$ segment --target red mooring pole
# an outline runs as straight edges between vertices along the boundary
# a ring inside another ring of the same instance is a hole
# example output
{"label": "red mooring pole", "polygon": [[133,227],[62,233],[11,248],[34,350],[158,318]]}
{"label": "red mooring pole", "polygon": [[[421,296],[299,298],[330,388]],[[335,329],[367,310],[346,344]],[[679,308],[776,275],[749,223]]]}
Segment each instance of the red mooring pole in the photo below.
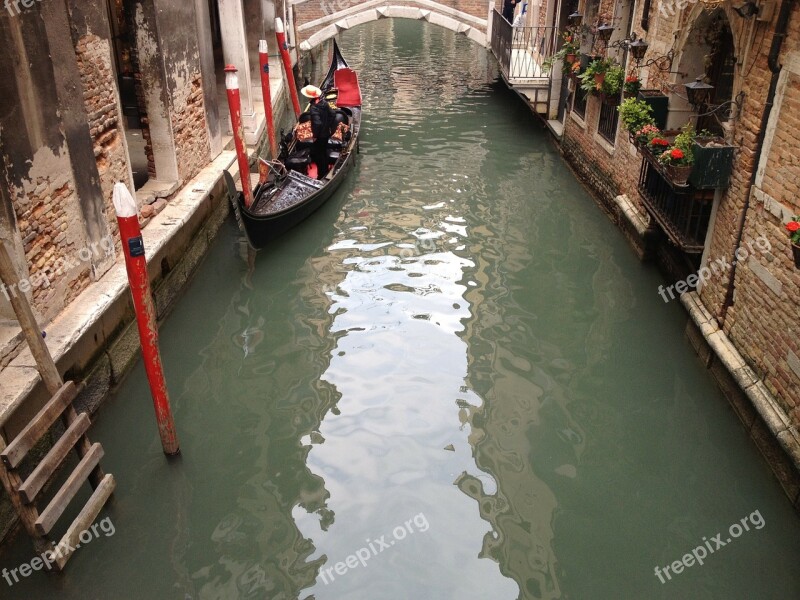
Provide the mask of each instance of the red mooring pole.
{"label": "red mooring pole", "polygon": [[259,51],[262,91],[270,150],[270,154],[271,158],[277,158],[277,149],[274,126],[273,109],[272,107],[269,70],[269,65],[268,46],[266,40],[260,40],[259,45]]}
{"label": "red mooring pole", "polygon": [[147,265],[136,204],[126,185],[122,183],[116,183],[113,192],[113,203],[115,207],[126,264],[127,272],[134,304],[144,363],[153,399],[157,423],[164,453],[168,455],[175,455],[180,451],[163,371],[159,348],[157,324],[147,271]]}
{"label": "red mooring pole", "polygon": [[246,151],[243,125],[241,115],[241,100],[236,66],[228,65],[225,69],[227,94],[234,140],[240,171],[240,177],[244,194],[245,207],[250,207],[253,203],[253,194],[250,179],[250,169]]}
{"label": "red mooring pole", "polygon": [[295,83],[291,60],[286,41],[285,31],[282,19],[278,18],[276,20],[275,27],[277,42],[280,50],[287,79],[287,83],[291,97],[294,110],[297,118],[301,114],[299,100]]}

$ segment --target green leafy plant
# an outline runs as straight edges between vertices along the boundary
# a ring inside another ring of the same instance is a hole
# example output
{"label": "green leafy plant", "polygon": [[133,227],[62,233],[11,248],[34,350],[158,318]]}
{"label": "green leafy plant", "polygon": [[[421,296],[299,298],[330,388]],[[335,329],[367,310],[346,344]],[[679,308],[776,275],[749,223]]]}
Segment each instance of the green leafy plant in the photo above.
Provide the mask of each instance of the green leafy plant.
{"label": "green leafy plant", "polygon": [[653,124],[647,124],[633,134],[637,143],[643,145],[648,144],[652,139],[663,135],[661,131]]}
{"label": "green leafy plant", "polygon": [[542,71],[548,74],[557,60],[563,61],[562,66],[562,70],[566,75],[570,72],[572,65],[566,58],[571,55],[576,55],[579,53],[581,40],[575,32],[567,30],[562,32],[560,36],[563,42],[561,48],[551,56],[544,60],[542,64]]}
{"label": "green leafy plant", "polygon": [[614,64],[611,59],[605,59],[597,58],[588,64],[585,70],[578,76],[581,81],[581,88],[588,92],[594,92],[598,91],[599,87],[595,79],[595,75],[605,75],[607,72]]}
{"label": "green leafy plant", "polygon": [[655,121],[653,115],[652,107],[646,102],[632,98],[626,98],[617,109],[624,128],[633,135],[647,125],[654,125]]}
{"label": "green leafy plant", "polygon": [[601,91],[607,96],[618,96],[621,92],[625,77],[623,67],[617,64],[612,64],[605,73],[605,77],[601,86]]}
{"label": "green leafy plant", "polygon": [[693,149],[693,145],[697,135],[692,123],[687,123],[676,137],[673,143],[673,147],[679,149],[683,155],[681,165],[690,165],[694,163]]}
{"label": "green leafy plant", "polygon": [[795,245],[800,245],[800,216],[794,216],[792,220],[785,226],[789,234],[790,242]]}

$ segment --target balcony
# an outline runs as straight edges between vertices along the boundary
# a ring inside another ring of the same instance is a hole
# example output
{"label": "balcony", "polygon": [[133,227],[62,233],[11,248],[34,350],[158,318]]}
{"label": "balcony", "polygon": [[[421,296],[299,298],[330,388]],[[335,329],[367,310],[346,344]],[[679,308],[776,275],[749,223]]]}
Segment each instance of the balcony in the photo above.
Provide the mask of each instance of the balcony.
{"label": "balcony", "polygon": [[528,98],[537,112],[547,114],[550,107],[552,75],[554,69],[546,72],[541,68],[544,61],[554,54],[557,37],[557,29],[553,27],[513,27],[497,9],[493,13],[491,47],[494,55],[498,61],[503,78],[509,86]]}
{"label": "balcony", "polygon": [[677,185],[672,182],[654,156],[646,149],[642,149],[642,159],[638,189],[646,209],[672,242],[684,252],[691,254],[700,254],[703,250],[713,205],[715,189],[696,189],[689,185]]}

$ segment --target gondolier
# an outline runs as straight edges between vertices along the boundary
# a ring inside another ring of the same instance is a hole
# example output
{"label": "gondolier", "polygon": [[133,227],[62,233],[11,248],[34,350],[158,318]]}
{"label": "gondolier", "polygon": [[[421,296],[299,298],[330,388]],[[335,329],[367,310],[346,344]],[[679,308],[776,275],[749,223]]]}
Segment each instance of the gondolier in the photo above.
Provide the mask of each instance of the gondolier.
{"label": "gondolier", "polygon": [[336,125],[336,117],[335,113],[323,96],[322,91],[317,87],[310,84],[301,89],[301,94],[311,100],[310,115],[312,132],[314,137],[314,141],[311,150],[311,159],[317,166],[318,179],[322,179],[327,174],[329,169],[329,163],[327,153],[327,145]]}

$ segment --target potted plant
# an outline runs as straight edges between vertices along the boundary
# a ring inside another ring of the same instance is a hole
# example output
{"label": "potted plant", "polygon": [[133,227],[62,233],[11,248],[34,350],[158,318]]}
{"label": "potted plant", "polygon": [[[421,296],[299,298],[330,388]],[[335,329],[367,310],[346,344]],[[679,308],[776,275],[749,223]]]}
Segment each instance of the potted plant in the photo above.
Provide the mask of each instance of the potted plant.
{"label": "potted plant", "polygon": [[670,142],[665,138],[659,135],[655,135],[648,140],[647,147],[655,157],[659,157],[665,151],[670,148]]}
{"label": "potted plant", "polygon": [[623,94],[625,98],[636,97],[641,87],[641,83],[637,75],[632,73],[625,78],[623,90]]}
{"label": "potted plant", "polygon": [[581,73],[579,77],[581,80],[581,86],[585,91],[594,93],[600,91],[607,71],[614,63],[609,59],[597,58],[588,64],[588,66]]}
{"label": "potted plant", "polygon": [[789,234],[794,263],[796,268],[800,268],[800,216],[794,216],[792,220],[785,226]]}
{"label": "potted plant", "polygon": [[643,101],[650,105],[653,111],[653,115],[656,126],[661,129],[665,129],[669,110],[669,98],[657,89],[639,89],[637,96],[638,99]]}
{"label": "potted plant", "polygon": [[560,34],[563,42],[559,50],[545,60],[542,64],[542,68],[543,72],[549,72],[556,60],[562,60],[562,70],[564,74],[569,74],[571,67],[576,61],[576,57],[580,47],[580,40],[576,35],[569,31],[565,31]]}
{"label": "potted plant", "polygon": [[642,147],[650,143],[650,141],[657,137],[663,137],[660,130],[652,124],[647,124],[637,131],[633,135],[636,144]]}
{"label": "potted plant", "polygon": [[659,162],[664,166],[665,173],[671,180],[673,184],[682,186],[687,185],[687,181],[693,168],[694,160],[692,147],[696,136],[695,131],[691,123],[687,123],[682,129],[680,133],[676,136],[672,146],[666,149],[658,158]]}
{"label": "potted plant", "polygon": [[694,158],[694,168],[689,180],[693,187],[700,189],[726,188],[730,178],[733,162],[734,147],[726,143],[724,139],[704,131],[697,134],[694,140],[692,150]]}
{"label": "potted plant", "polygon": [[619,97],[624,84],[624,71],[623,67],[617,64],[612,64],[605,73],[605,77],[602,82],[600,91],[606,101],[611,101],[615,103],[619,103]]}
{"label": "potted plant", "polygon": [[652,114],[652,108],[645,102],[632,98],[626,98],[617,109],[623,126],[633,138],[633,135],[647,125],[654,125],[654,120]]}

